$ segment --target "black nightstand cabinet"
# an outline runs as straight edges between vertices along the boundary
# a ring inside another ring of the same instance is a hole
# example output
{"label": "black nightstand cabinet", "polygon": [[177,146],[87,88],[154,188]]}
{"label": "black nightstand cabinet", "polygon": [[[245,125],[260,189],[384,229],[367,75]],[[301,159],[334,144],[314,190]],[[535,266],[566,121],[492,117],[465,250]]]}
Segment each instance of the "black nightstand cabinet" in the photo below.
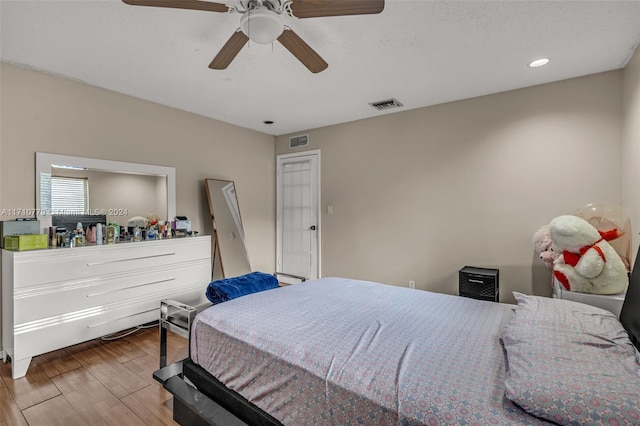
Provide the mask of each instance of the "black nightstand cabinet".
{"label": "black nightstand cabinet", "polygon": [[459,295],[464,297],[497,302],[499,301],[499,269],[483,268],[466,266],[459,270]]}

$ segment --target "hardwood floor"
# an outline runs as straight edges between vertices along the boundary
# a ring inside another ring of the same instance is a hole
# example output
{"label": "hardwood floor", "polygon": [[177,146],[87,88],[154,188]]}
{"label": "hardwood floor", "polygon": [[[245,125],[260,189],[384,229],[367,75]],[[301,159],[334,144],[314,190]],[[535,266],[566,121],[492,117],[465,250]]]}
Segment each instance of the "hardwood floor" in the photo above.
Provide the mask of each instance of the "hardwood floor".
{"label": "hardwood floor", "polygon": [[[0,426],[39,425],[59,425],[63,426],[84,425],[177,425],[172,419],[172,396],[152,378],[152,372],[159,367],[159,327],[152,327],[114,341],[105,341],[98,339],[42,355],[33,358],[26,376],[15,380],[11,379],[11,364],[0,362]],[[188,340],[169,332],[168,341],[168,363],[185,358],[188,352]]]}

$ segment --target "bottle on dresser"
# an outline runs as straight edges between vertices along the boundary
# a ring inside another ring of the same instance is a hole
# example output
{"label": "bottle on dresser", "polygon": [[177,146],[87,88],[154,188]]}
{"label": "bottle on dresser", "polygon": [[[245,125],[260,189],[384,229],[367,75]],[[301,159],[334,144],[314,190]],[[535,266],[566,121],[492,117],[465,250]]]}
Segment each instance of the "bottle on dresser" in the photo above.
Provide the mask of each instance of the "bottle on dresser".
{"label": "bottle on dresser", "polygon": [[96,226],[96,244],[101,245],[102,245],[103,241],[103,225],[100,223],[99,222]]}

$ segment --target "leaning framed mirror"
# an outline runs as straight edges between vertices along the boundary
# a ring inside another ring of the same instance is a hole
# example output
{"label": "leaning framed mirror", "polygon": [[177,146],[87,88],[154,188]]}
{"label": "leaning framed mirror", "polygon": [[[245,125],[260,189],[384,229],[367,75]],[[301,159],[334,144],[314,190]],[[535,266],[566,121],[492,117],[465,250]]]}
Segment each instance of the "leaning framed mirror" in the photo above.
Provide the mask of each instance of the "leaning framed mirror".
{"label": "leaning framed mirror", "polygon": [[245,242],[244,230],[234,181],[215,179],[205,179],[205,187],[213,223],[214,235],[213,259],[214,257],[213,276],[230,277],[239,276],[251,272],[251,268]]}

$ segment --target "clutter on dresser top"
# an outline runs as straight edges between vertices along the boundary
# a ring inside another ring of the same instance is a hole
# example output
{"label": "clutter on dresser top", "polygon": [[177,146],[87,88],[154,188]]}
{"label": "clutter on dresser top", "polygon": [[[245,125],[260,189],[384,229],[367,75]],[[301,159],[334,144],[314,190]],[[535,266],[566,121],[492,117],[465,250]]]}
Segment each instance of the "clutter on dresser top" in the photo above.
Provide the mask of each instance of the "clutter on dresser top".
{"label": "clutter on dresser top", "polygon": [[80,247],[92,245],[112,244],[187,237],[198,235],[197,231],[192,230],[190,220],[185,216],[177,216],[172,220],[161,220],[155,215],[150,214],[146,217],[134,216],[127,221],[126,225],[122,225],[114,221],[108,221],[106,216],[85,216],[73,215],[53,215],[48,222],[50,226],[43,226],[42,222],[35,218],[18,218],[14,220],[0,221],[0,231],[2,248],[9,250],[18,251],[38,249]]}

